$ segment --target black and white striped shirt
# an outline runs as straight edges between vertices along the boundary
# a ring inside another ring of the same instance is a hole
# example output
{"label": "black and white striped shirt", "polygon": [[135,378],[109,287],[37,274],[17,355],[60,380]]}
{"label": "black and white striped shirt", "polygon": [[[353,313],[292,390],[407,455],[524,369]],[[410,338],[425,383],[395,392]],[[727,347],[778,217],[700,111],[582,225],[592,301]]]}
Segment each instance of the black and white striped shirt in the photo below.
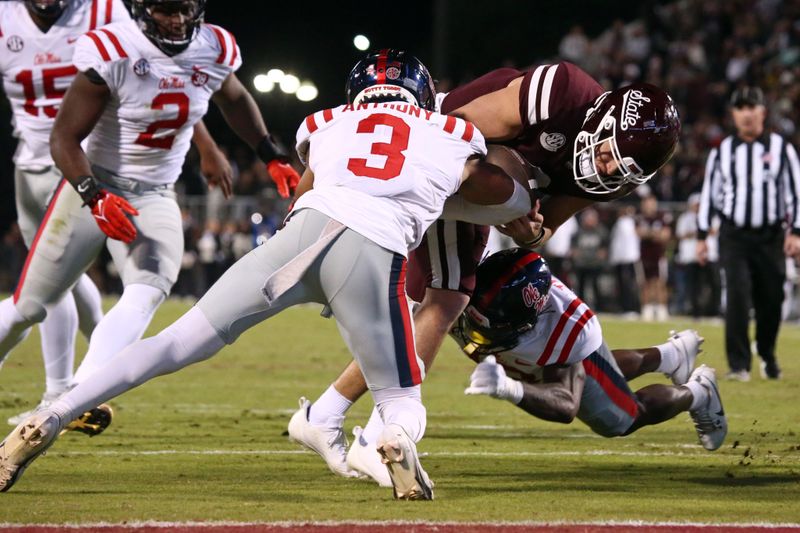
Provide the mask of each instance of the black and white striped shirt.
{"label": "black and white striped shirt", "polygon": [[718,147],[710,152],[707,162],[698,217],[699,237],[704,238],[709,229],[712,217],[716,212],[725,222],[740,228],[760,228],[779,225],[785,222],[789,223],[793,233],[800,234],[800,163],[796,149],[777,133],[766,133],[752,142],[746,142],[734,135],[725,138]]}

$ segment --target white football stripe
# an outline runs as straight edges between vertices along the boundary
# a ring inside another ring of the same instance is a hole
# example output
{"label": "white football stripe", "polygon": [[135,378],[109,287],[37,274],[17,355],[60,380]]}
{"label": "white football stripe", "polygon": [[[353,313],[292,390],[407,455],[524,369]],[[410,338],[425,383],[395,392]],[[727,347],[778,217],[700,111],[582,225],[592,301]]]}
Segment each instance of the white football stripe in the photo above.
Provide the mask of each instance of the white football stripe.
{"label": "white football stripe", "polygon": [[542,121],[549,119],[549,105],[551,92],[555,75],[559,67],[558,65],[554,65],[549,67],[546,74],[541,95],[541,107],[542,109],[541,116]]}

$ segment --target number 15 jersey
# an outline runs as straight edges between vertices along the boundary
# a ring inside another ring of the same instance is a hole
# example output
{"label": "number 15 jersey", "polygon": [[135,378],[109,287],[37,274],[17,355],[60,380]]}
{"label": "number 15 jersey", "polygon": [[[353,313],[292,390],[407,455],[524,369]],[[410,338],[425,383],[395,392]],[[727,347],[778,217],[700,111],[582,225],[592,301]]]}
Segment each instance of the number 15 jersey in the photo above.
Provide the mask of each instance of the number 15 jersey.
{"label": "number 15 jersey", "polygon": [[446,199],[457,191],[467,159],[474,154],[487,154],[483,136],[472,124],[464,120],[439,114],[402,102],[342,106],[321,111],[307,117],[297,132],[297,152],[314,174],[314,188],[298,199],[294,209],[308,207],[320,211],[385,248],[406,256],[409,250],[418,246],[426,229],[440,216]]}
{"label": "number 15 jersey", "polygon": [[168,56],[147,39],[133,20],[110,25],[85,35],[77,41],[73,61],[81,73],[93,68],[109,86],[112,97],[89,138],[87,156],[91,162],[117,175],[152,185],[172,184],[177,180],[193,134],[193,126],[205,115],[211,95],[218,90],[226,78],[241,66],[241,55],[232,34],[216,26],[204,24],[187,49],[175,56]]}

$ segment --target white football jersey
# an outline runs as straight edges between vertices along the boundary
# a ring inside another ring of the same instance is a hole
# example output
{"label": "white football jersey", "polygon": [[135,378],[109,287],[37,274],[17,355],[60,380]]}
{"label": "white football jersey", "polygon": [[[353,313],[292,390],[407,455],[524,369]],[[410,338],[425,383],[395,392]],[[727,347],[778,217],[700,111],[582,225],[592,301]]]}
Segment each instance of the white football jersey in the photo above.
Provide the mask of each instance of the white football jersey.
{"label": "white football jersey", "polygon": [[427,227],[440,216],[445,200],[458,189],[466,160],[474,154],[487,154],[483,136],[472,124],[464,120],[439,114],[403,102],[362,104],[358,106],[347,105],[321,111],[307,117],[297,132],[297,151],[315,175],[313,189],[299,198],[294,209],[309,207],[322,212],[385,248],[404,255],[419,244]]}
{"label": "white football jersey", "polygon": [[521,336],[519,344],[512,349],[495,355],[497,360],[513,378],[535,382],[540,380],[542,367],[550,365],[570,365],[581,361],[598,349],[603,343],[602,330],[598,319],[589,307],[558,279],[554,276],[547,301],[534,328]]}
{"label": "white football jersey", "polygon": [[211,95],[219,89],[225,79],[242,65],[241,54],[232,35],[220,27],[204,24],[187,49],[175,56],[168,56],[156,47],[139,29],[134,20],[110,25],[87,34],[78,40],[73,59],[76,67],[83,73],[93,68],[109,86],[112,96],[101,117],[88,139],[87,156],[91,162],[117,175],[154,185],[174,183],[178,179],[193,133],[193,126],[205,115]]}
{"label": "white football jersey", "polygon": [[15,135],[20,139],[14,160],[17,167],[28,170],[38,170],[53,164],[49,147],[49,138],[55,117],[64,94],[78,71],[73,65],[73,52],[76,42],[81,35],[111,22],[129,20],[129,15],[121,0],[71,0],[58,20],[45,34],[36,26],[22,1],[0,1],[0,71],[3,77],[4,89],[12,107]]}

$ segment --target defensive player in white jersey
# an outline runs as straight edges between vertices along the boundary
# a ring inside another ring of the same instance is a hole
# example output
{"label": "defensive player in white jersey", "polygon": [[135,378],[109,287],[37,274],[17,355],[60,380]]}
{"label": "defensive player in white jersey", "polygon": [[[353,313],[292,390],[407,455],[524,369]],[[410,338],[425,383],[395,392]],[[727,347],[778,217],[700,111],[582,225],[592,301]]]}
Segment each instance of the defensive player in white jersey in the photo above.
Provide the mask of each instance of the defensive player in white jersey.
{"label": "defensive player in white jersey", "polygon": [[[14,119],[14,134],[19,140],[14,160],[15,195],[18,223],[26,246],[30,249],[50,198],[61,177],[50,156],[49,136],[63,94],[77,72],[72,63],[73,42],[83,33],[108,22],[130,18],[120,0],[102,3],[98,0],[48,1],[27,0],[23,2],[1,2],[0,9],[0,68],[6,95],[9,99]],[[74,360],[74,338],[79,328],[88,340],[95,326],[103,316],[99,292],[89,277],[84,274],[63,298],[48,307],[48,317],[40,326],[42,353],[45,369],[46,387],[40,405],[45,406],[66,390],[72,380]],[[29,411],[9,418],[8,422],[15,426],[33,412]]]}
{"label": "defensive player in white jersey", "polygon": [[419,392],[425,369],[416,353],[411,315],[405,291],[406,258],[409,249],[418,245],[428,226],[440,215],[446,198],[458,191],[468,200],[493,207],[496,223],[530,211],[530,196],[525,189],[483,158],[486,148],[481,133],[467,121],[434,113],[433,83],[427,70],[415,57],[389,49],[386,64],[376,71],[367,60],[358,63],[348,79],[348,105],[321,111],[307,117],[297,133],[297,151],[308,166],[298,187],[299,197],[282,230],[231,267],[193,309],[157,336],[130,345],[105,366],[47,408],[20,424],[0,446],[0,492],[9,489],[27,465],[53,443],[65,421],[84,408],[106,400],[148,380],[210,357],[247,329],[290,306],[304,302],[324,303],[335,317],[343,337],[361,368],[386,426],[377,445],[393,483],[396,499],[432,499],[432,484],[419,462],[415,445],[425,432],[426,414]]}
{"label": "defensive player in white jersey", "polygon": [[[703,365],[693,369],[702,339],[693,329],[672,334],[666,343],[648,348],[610,350],[604,340],[600,323],[590,308],[559,280],[552,276],[544,259],[536,253],[525,249],[516,248],[493,254],[478,266],[475,293],[451,333],[467,355],[478,363],[465,393],[469,395],[487,395],[508,401],[534,416],[554,422],[569,423],[578,418],[603,437],[627,436],[643,426],[661,423],[686,410],[691,414],[701,443],[708,451],[721,447],[727,432],[727,425],[713,369]],[[358,437],[348,453],[348,464],[382,484],[388,482],[377,455]],[[627,382],[648,372],[662,372],[671,378],[673,385],[651,384],[632,393]]]}
{"label": "defensive player in white jersey", "polygon": [[[19,139],[15,160],[15,191],[18,220],[25,243],[31,249],[38,228],[45,215],[48,203],[62,177],[51,156],[49,138],[62,98],[78,71],[72,61],[75,44],[79,36],[109,23],[131,20],[128,11],[120,0],[27,0],[23,2],[0,2],[0,49],[8,51],[0,56],[0,71],[14,116],[15,134]],[[63,299],[49,306],[47,317],[41,324],[42,352],[45,365],[46,388],[40,406],[45,406],[65,391],[73,378],[74,340],[77,327],[89,339],[94,327],[103,316],[99,291],[84,273]],[[230,169],[226,160],[200,122],[196,127],[194,139],[201,153],[202,167],[212,185],[219,182],[225,192],[229,190]],[[8,422],[15,426],[30,415],[30,411],[9,418]],[[76,429],[91,430],[91,426],[76,425]]]}
{"label": "defensive player in white jersey", "polygon": [[[73,380],[79,382],[130,342],[139,338],[178,275],[183,247],[183,234],[173,184],[177,179],[196,124],[207,111],[209,99],[213,98],[234,130],[260,154],[272,172],[300,178],[271,141],[255,103],[234,74],[241,64],[241,55],[232,35],[222,28],[203,24],[204,0],[136,0],[132,6],[135,19],[114,23],[89,32],[75,40],[72,60],[78,72],[63,101],[49,140],[53,158],[65,178],[57,189],[32,246],[14,297],[0,303],[0,357],[4,357],[33,324],[45,318],[47,306],[61,299],[96,257],[102,246],[107,245],[125,286],[121,299],[95,328],[87,355]],[[86,153],[80,146],[88,135]]]}

